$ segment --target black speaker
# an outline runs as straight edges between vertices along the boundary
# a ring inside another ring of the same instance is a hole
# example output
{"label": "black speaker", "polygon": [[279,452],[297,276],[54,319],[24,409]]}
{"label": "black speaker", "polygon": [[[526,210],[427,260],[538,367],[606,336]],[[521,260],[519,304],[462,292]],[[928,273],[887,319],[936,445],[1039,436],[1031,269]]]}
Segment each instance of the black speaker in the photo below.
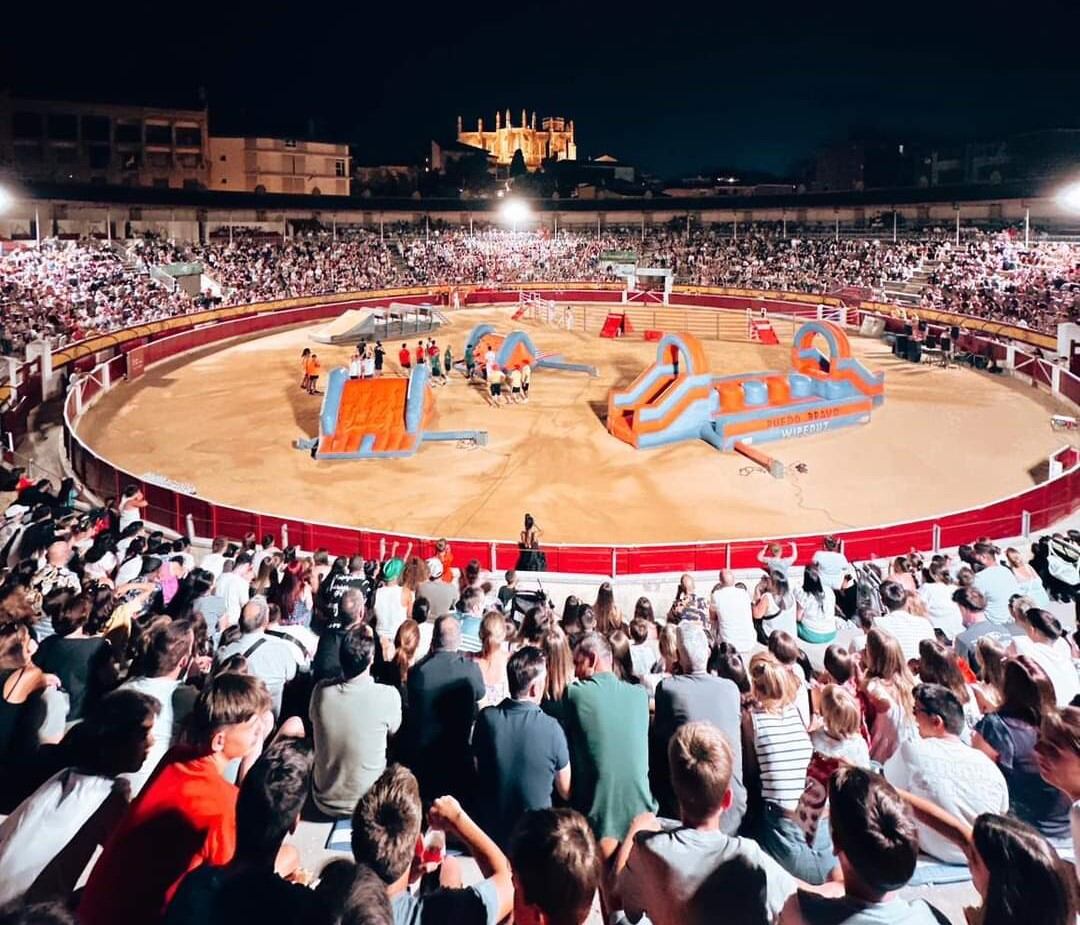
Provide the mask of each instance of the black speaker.
{"label": "black speaker", "polygon": [[910,342],[910,337],[906,334],[897,334],[894,343],[894,354],[898,357],[903,358],[907,356],[908,349],[908,345]]}
{"label": "black speaker", "polygon": [[910,337],[914,332],[913,325],[909,323],[905,323],[903,333]]}
{"label": "black speaker", "polygon": [[922,345],[920,341],[911,340],[907,346],[907,359],[914,363],[921,363],[922,355]]}
{"label": "black speaker", "polygon": [[951,327],[951,337],[954,343],[959,339],[960,335],[960,327],[955,325]]}
{"label": "black speaker", "polygon": [[927,333],[924,346],[927,348],[932,349],[937,348],[939,343],[939,336],[931,333]]}

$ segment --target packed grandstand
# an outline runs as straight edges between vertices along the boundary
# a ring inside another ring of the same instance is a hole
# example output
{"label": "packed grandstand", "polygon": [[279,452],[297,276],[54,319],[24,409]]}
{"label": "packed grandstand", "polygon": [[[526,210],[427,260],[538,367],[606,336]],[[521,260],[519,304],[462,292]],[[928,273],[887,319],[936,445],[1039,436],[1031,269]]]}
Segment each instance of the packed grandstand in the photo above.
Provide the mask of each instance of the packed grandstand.
{"label": "packed grandstand", "polygon": [[[1080,314],[1080,245],[1048,242],[1025,248],[1013,232],[967,232],[959,245],[940,231],[892,242],[865,238],[797,237],[771,227],[733,235],[730,228],[716,226],[704,229],[652,228],[643,236],[636,230],[595,234],[563,231],[557,235],[496,230],[473,233],[445,228],[424,234],[401,226],[387,234],[361,229],[301,234],[284,240],[280,235],[241,231],[203,245],[143,237],[120,247],[98,242],[48,240],[39,247],[12,247],[0,259],[1,345],[5,354],[20,354],[33,339],[47,339],[55,346],[96,333],[198,310],[223,299],[228,304],[398,286],[525,283],[540,281],[594,281],[614,278],[599,258],[606,252],[632,252],[643,266],[671,267],[679,284],[822,293],[853,286],[878,295],[910,281],[919,304],[1053,333],[1057,324]],[[220,297],[206,292],[192,297],[152,276],[150,268],[191,261],[220,286]]]}
{"label": "packed grandstand", "polygon": [[[278,535],[217,536],[206,550],[156,529],[137,485],[89,509],[70,482],[33,481],[5,469],[0,548],[0,845],[0,921],[35,903],[39,922],[125,923],[492,923],[809,923],[925,925],[941,921],[985,923],[1072,923],[1077,912],[1075,854],[1080,835],[1080,651],[1068,627],[1080,592],[1080,534],[1060,533],[1003,550],[984,537],[951,555],[914,552],[885,562],[852,563],[831,537],[816,551],[767,546],[754,573],[681,577],[675,591],[621,602],[610,582],[552,600],[530,577],[544,566],[542,536],[527,517],[517,570],[494,575],[441,540],[422,558],[411,546],[361,558],[282,546]],[[437,230],[429,235],[400,229],[279,236],[243,233],[204,245],[145,238],[118,249],[99,242],[47,241],[0,257],[4,352],[18,356],[35,339],[59,346],[91,334],[194,311],[219,300],[165,286],[149,268],[198,261],[229,304],[397,286],[607,279],[600,254],[632,249],[646,265],[672,267],[679,283],[824,293],[849,285],[877,293],[918,278],[922,304],[1051,332],[1080,311],[1080,248],[1062,243],[1022,248],[1010,233],[972,234],[960,245],[938,234],[895,243],[674,228],[585,235]],[[300,823],[326,843],[314,852],[289,835]]]}

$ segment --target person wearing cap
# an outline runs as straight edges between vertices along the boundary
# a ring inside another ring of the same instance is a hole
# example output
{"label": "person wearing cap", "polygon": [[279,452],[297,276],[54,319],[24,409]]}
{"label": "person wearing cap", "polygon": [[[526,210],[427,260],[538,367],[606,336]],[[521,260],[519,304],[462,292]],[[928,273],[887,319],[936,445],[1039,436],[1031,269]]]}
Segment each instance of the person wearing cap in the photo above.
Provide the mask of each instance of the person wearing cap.
{"label": "person wearing cap", "polygon": [[402,586],[402,579],[405,569],[405,560],[395,556],[384,563],[382,574],[383,586],[376,591],[374,602],[375,625],[380,638],[392,641],[401,625],[411,614],[414,596],[413,591]]}
{"label": "person wearing cap", "polygon": [[425,598],[429,602],[430,613],[434,618],[453,611],[458,598],[457,588],[455,584],[445,582],[444,577],[444,568],[443,563],[436,555],[426,561],[427,566],[430,577],[417,587],[417,596]]}

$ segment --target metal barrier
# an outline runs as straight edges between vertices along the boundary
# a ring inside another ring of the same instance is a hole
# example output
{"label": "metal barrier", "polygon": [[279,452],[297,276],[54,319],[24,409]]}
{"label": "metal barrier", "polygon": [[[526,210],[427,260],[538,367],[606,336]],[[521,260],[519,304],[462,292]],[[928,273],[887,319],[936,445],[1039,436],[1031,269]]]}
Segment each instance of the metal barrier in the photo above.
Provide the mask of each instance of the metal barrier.
{"label": "metal barrier", "polygon": [[[332,554],[377,557],[381,540],[411,542],[419,555],[433,556],[435,539],[281,516],[221,504],[137,477],[96,454],[77,436],[78,416],[106,389],[116,384],[127,353],[108,360],[108,370],[82,379],[69,393],[64,405],[64,444],[73,472],[92,493],[100,497],[115,497],[130,483],[141,487],[148,501],[146,520],[180,533],[193,532],[196,537],[288,534],[290,542],[307,549],[327,548]],[[1072,513],[1080,504],[1080,465],[1074,465],[1055,479],[982,506],[912,521],[875,526],[836,533],[851,560],[902,555],[913,547],[930,551],[969,542],[978,537],[1009,538],[1043,530]],[[647,545],[607,544],[553,544],[545,546],[549,571],[610,576],[756,567],[758,552],[767,542],[796,543],[801,558],[822,547],[822,532],[803,535]],[[147,366],[206,344],[298,322],[320,320],[362,303],[338,303],[300,307],[235,319],[151,341],[147,347]],[[475,558],[492,570],[514,568],[519,553],[516,542],[495,539],[451,538],[459,561]],[[562,289],[558,298],[569,301],[615,301],[618,291]],[[1080,395],[1080,380],[1059,372],[1042,385],[1062,387],[1055,393],[1075,402]],[[469,293],[469,304],[518,299],[518,289],[504,291],[486,290]],[[722,296],[710,308],[744,311],[751,298]],[[816,314],[816,308],[798,299],[800,313]],[[782,314],[785,303],[773,306]]]}

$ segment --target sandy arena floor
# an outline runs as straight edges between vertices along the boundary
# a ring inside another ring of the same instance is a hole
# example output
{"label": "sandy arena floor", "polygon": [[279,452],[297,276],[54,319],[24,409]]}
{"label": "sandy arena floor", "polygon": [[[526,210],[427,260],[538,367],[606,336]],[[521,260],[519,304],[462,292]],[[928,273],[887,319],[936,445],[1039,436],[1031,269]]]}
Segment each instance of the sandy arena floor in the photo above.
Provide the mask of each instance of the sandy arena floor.
{"label": "sandy arena floor", "polygon": [[[881,524],[974,506],[1031,486],[1049,454],[1068,439],[1050,429],[1049,416],[1056,407],[1048,397],[1011,379],[959,369],[919,366],[894,359],[883,342],[853,337],[853,350],[869,367],[886,373],[886,401],[867,426],[772,444],[765,449],[789,466],[785,480],[774,480],[735,454],[722,454],[700,441],[640,452],[608,435],[603,424],[608,389],[629,383],[655,357],[655,345],[634,337],[616,341],[519,322],[531,332],[539,350],[600,367],[600,378],[548,371],[535,372],[529,404],[492,409],[481,390],[457,376],[436,391],[439,429],[487,429],[487,447],[429,444],[409,460],[317,461],[291,447],[293,439],[316,435],[320,400],[299,391],[298,356],[304,345],[315,348],[327,367],[346,362],[351,349],[316,345],[307,338],[311,328],[295,329],[198,352],[155,367],[136,383],[118,387],[100,401],[81,422],[79,435],[101,455],[135,474],[154,472],[197,487],[200,496],[251,509],[333,523],[455,537],[515,538],[523,511],[533,512],[550,542],[654,542],[741,538]],[[733,312],[704,345],[717,373],[787,369],[792,326],[778,323],[779,348],[745,342],[745,321]],[[461,311],[437,335],[443,349],[448,338],[460,358],[468,330],[485,321],[509,332],[511,308]],[[712,313],[692,313],[689,327],[705,332],[717,324]],[[388,344],[388,361],[395,357],[401,343]],[[791,470],[798,461],[808,466],[805,475]]]}

